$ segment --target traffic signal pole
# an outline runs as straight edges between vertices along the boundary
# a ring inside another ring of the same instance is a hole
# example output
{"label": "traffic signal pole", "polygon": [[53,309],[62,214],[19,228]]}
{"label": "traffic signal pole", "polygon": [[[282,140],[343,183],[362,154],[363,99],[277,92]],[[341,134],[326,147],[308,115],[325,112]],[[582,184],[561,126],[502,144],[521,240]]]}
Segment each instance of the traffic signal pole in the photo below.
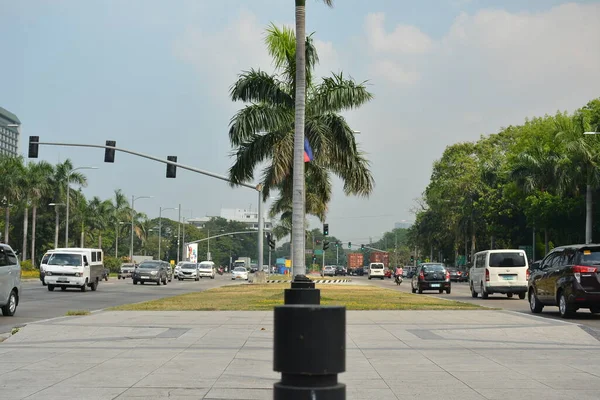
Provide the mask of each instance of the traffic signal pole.
{"label": "traffic signal pole", "polygon": [[336,242],[336,266],[339,265],[339,246]]}

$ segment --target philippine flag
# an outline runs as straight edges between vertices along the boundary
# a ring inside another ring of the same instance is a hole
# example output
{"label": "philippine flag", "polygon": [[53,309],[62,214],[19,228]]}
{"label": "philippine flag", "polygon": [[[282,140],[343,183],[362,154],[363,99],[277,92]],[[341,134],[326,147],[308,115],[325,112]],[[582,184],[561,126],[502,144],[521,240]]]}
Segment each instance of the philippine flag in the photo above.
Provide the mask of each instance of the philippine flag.
{"label": "philippine flag", "polygon": [[304,145],[304,162],[308,162],[312,161],[314,157],[313,155],[312,148],[311,148],[308,140],[306,136],[305,138]]}

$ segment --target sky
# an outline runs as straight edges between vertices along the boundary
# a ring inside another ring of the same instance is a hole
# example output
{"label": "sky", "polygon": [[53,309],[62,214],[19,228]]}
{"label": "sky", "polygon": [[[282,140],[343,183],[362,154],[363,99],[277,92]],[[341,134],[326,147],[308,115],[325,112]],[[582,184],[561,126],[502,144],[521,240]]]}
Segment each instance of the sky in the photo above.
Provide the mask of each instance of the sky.
{"label": "sky", "polygon": [[[366,81],[375,99],[359,109],[344,113],[369,159],[376,186],[370,198],[345,197],[337,180],[327,219],[331,236],[357,243],[378,239],[398,221],[414,221],[413,208],[429,182],[433,162],[440,157],[447,146],[497,132],[503,127],[523,123],[527,118],[577,109],[600,94],[600,1],[518,0],[342,0],[335,1],[333,9],[316,0],[307,0],[307,32],[313,32],[320,59],[315,76],[325,76],[342,71],[359,82]],[[265,28],[270,24],[294,26],[294,9],[292,0],[220,1],[184,0],[163,1],[149,0],[0,0],[0,106],[16,114],[22,122],[21,152],[26,152],[28,136],[39,135],[41,141],[99,144],[116,139],[117,146],[162,158],[176,154],[178,162],[225,176],[233,162],[228,135],[229,120],[243,105],[229,100],[228,91],[240,72],[253,68],[274,71],[264,46]],[[179,169],[176,179],[165,179],[165,165],[118,152],[114,164],[103,163],[103,149],[41,146],[40,158],[54,163],[70,158],[76,167],[93,166],[99,169],[85,171],[90,184],[82,190],[89,197],[111,198],[115,189],[122,189],[127,196],[154,196],[136,201],[136,209],[157,218],[159,209],[181,205],[183,217],[217,216],[222,208],[257,209],[257,192]],[[163,216],[177,219],[175,211],[166,211]],[[316,219],[311,219],[311,229],[322,226]]]}

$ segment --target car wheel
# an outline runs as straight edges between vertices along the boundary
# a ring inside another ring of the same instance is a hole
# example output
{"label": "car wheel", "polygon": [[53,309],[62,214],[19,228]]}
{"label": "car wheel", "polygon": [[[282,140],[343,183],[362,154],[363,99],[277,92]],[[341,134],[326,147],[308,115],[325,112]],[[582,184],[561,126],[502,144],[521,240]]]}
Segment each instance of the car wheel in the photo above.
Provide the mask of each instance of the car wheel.
{"label": "car wheel", "polygon": [[198,281],[199,281],[199,278],[196,278],[193,280]]}
{"label": "car wheel", "polygon": [[81,292],[86,292],[87,290],[87,283],[84,283],[80,288]]}
{"label": "car wheel", "polygon": [[47,289],[48,287],[48,291],[54,291],[54,287],[55,289],[54,285],[52,285],[48,284]]}
{"label": "car wheel", "polygon": [[417,291],[411,284],[411,290],[413,294],[417,292]]}
{"label": "car wheel", "polygon": [[523,300],[524,298],[525,300],[526,294],[527,293],[523,292],[518,294],[519,299]]}
{"label": "car wheel", "polygon": [[61,286],[61,291],[66,291],[67,287],[66,289],[66,286]]}
{"label": "car wheel", "polygon": [[481,284],[481,296],[483,299],[487,299],[489,296],[490,295],[486,292],[484,290],[483,284]]}
{"label": "car wheel", "polygon": [[107,274],[105,277],[105,281],[108,281],[108,277],[109,278]]}
{"label": "car wheel", "polygon": [[590,311],[592,314],[596,314],[600,313],[600,307],[592,307],[591,309],[590,307]]}
{"label": "car wheel", "polygon": [[446,290],[446,294],[451,294],[451,287],[448,287]]}
{"label": "car wheel", "polygon": [[471,294],[472,298],[477,298],[478,296],[478,294],[474,289],[472,282],[471,281],[470,286]]}
{"label": "car wheel", "polygon": [[168,282],[168,280],[165,276],[165,279],[163,281],[163,285],[165,285],[166,286]]}
{"label": "car wheel", "polygon": [[507,293],[507,298],[513,298],[513,293]]}
{"label": "car wheel", "polygon": [[216,278],[213,276],[215,275],[211,276],[211,280],[212,279]]}
{"label": "car wheel", "polygon": [[529,291],[529,301],[530,309],[532,313],[540,313],[544,307],[542,303],[540,303],[532,287]]}
{"label": "car wheel", "polygon": [[563,318],[567,318],[571,317],[574,313],[575,311],[571,305],[568,302],[565,295],[564,296],[564,292],[561,291],[559,295],[559,312],[561,317]]}
{"label": "car wheel", "polygon": [[133,280],[133,284],[136,285],[138,284],[138,281],[137,280]]}
{"label": "car wheel", "polygon": [[140,281],[140,284],[143,285],[144,285],[145,282],[144,281]]}
{"label": "car wheel", "polygon": [[371,280],[371,277],[369,275],[368,279]]}
{"label": "car wheel", "polygon": [[17,301],[18,303],[16,292],[12,290],[9,296],[8,303],[4,306],[1,308],[4,316],[14,316],[17,306]]}
{"label": "car wheel", "polygon": [[98,282],[99,281],[97,281],[93,282],[90,286],[90,287],[92,291],[96,291],[97,290]]}

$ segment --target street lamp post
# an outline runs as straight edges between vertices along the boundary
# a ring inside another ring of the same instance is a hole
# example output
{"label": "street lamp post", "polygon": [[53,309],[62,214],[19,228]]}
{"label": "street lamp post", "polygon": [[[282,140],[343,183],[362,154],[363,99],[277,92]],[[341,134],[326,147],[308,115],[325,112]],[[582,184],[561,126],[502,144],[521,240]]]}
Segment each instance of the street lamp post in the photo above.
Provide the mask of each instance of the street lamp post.
{"label": "street lamp post", "polygon": [[70,192],[70,178],[73,173],[78,170],[89,169],[98,169],[98,167],[94,167],[84,166],[83,167],[79,167],[72,170],[68,173],[66,181],[67,181],[67,186],[66,209],[66,215],[65,238],[65,247],[69,248],[69,206],[70,200],[69,202]]}
{"label": "street lamp post", "polygon": [[130,262],[133,262],[133,256],[134,234],[134,219],[135,211],[134,206],[135,200],[142,199],[148,199],[153,197],[151,196],[144,196],[134,197],[134,195],[132,195],[131,212],[131,233],[130,254]]}
{"label": "street lamp post", "polygon": [[118,221],[116,225],[115,238],[115,259],[119,258],[118,257],[118,252],[119,234],[119,225],[124,225],[124,222],[120,221]]}
{"label": "street lamp post", "polygon": [[165,208],[159,207],[159,222],[158,243],[158,257],[160,261],[162,258],[161,253],[161,249],[162,229],[162,211],[173,210],[178,210],[178,208]]}
{"label": "street lamp post", "polygon": [[[58,248],[58,235],[59,229],[58,231],[59,221],[59,215],[56,209],[55,210],[55,235],[54,248]],[[65,205],[64,203],[51,203],[47,204],[50,206],[54,206],[55,207]]]}

